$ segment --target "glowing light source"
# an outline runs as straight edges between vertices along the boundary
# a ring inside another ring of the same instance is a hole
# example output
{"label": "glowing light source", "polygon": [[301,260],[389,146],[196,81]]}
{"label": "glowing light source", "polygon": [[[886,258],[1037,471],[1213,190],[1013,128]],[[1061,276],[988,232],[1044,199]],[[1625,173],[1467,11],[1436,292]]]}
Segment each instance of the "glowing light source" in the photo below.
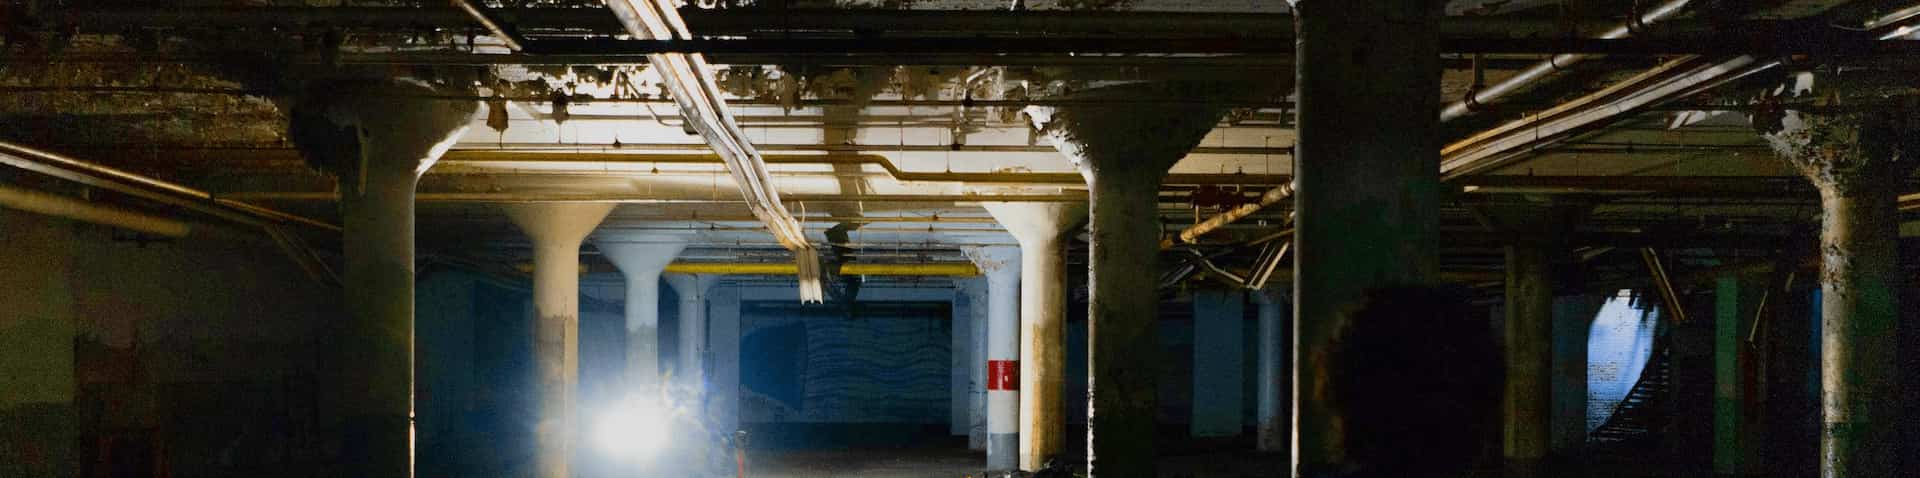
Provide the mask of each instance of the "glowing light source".
{"label": "glowing light source", "polygon": [[641,400],[628,400],[606,410],[594,426],[593,438],[599,448],[604,452],[616,458],[629,460],[649,458],[665,445],[671,422],[671,410],[659,403]]}

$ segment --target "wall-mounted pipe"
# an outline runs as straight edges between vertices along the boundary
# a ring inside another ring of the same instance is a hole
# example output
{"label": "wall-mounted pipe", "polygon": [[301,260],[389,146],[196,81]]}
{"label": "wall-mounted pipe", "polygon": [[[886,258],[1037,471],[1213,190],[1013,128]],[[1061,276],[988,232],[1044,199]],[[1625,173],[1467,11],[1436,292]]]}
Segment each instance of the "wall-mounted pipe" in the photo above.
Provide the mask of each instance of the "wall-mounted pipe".
{"label": "wall-mounted pipe", "polygon": [[7,142],[0,142],[0,163],[83,184],[171,205],[192,209],[244,224],[259,225],[265,222],[296,223],[336,232],[342,230],[339,226],[229,199],[216,197],[210,193],[178,184],[80,160],[54,153]]}
{"label": "wall-mounted pipe", "polygon": [[[1441,113],[1441,122],[1450,121],[1473,113],[1475,109],[1514,92],[1523,86],[1544,79],[1565,68],[1600,55],[1582,54],[1560,54],[1495,84],[1470,91],[1465,99],[1448,105]],[[1616,39],[1631,36],[1637,30],[1672,17],[1689,4],[1692,0],[1670,0],[1608,30],[1596,37],[1600,39]]]}
{"label": "wall-mounted pipe", "polygon": [[186,237],[191,227],[185,222],[90,202],[68,196],[48,193],[0,184],[0,206],[30,212],[173,238]]}
{"label": "wall-mounted pipe", "polygon": [[520,35],[512,30],[506,25],[497,20],[483,7],[472,0],[450,0],[452,4],[462,10],[474,21],[490,32],[506,46],[515,52],[524,50],[524,43]]}

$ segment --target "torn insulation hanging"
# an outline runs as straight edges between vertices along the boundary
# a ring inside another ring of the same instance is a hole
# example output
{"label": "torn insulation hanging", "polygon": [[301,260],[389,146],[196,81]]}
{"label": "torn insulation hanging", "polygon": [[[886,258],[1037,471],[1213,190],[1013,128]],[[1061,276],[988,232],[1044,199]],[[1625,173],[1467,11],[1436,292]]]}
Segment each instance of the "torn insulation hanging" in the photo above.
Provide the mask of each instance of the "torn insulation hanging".
{"label": "torn insulation hanging", "polygon": [[[658,73],[686,119],[686,125],[701,135],[726,164],[731,176],[739,185],[752,214],[763,223],[778,242],[795,255],[801,301],[807,303],[824,302],[819,260],[816,249],[807,239],[799,221],[793,217],[781,202],[766,165],[728,110],[703,55],[695,54],[662,53],[648,55],[649,63]],[[692,39],[690,32],[674,7],[673,0],[612,0],[607,3],[627,31],[642,40],[679,40]]]}

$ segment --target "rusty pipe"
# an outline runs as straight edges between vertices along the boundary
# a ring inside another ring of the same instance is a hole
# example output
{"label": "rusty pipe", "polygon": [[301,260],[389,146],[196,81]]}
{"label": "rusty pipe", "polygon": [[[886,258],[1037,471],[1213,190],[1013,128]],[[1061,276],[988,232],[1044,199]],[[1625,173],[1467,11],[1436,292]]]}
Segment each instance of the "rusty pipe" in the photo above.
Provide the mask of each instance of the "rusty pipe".
{"label": "rusty pipe", "polygon": [[[1513,76],[1487,87],[1472,91],[1462,100],[1448,105],[1442,112],[1440,121],[1445,122],[1469,115],[1486,103],[1495,101],[1529,84],[1546,78],[1561,70],[1586,60],[1603,56],[1591,54],[1558,54]],[[1607,30],[1596,38],[1603,39],[1616,39],[1628,37],[1645,26],[1662,21],[1674,16],[1689,4],[1692,0],[1670,0]]]}
{"label": "rusty pipe", "polygon": [[1170,248],[1176,241],[1180,243],[1193,243],[1198,238],[1219,228],[1232,223],[1257,212],[1265,207],[1276,204],[1292,196],[1295,189],[1291,182],[1271,189],[1262,194],[1256,202],[1241,205],[1218,214],[1185,229],[1172,238],[1164,239],[1161,244],[1162,249]]}
{"label": "rusty pipe", "polygon": [[0,206],[35,213],[173,238],[181,238],[188,234],[190,227],[187,223],[175,219],[156,216],[91,202],[72,197],[4,185],[0,185]]}

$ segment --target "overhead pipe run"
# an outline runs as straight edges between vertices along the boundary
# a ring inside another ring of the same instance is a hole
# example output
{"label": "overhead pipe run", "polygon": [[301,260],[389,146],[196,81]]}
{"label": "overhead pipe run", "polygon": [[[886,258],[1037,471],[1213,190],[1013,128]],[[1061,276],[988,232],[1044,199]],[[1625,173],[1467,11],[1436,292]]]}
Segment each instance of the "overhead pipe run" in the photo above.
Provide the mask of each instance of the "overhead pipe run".
{"label": "overhead pipe run", "polygon": [[42,192],[0,184],[0,206],[40,214],[172,238],[183,238],[190,232],[190,226],[185,222],[90,202],[67,196]]}
{"label": "overhead pipe run", "polygon": [[341,231],[340,226],[241,202],[182,185],[84,161],[63,155],[0,140],[0,163],[62,179],[166,204],[195,210],[228,220],[253,226],[261,226],[272,223],[300,224],[334,232]]}
{"label": "overhead pipe run", "polygon": [[[688,54],[660,52],[648,55],[649,62],[665,83],[688,122],[728,164],[728,168],[755,216],[761,219],[778,242],[795,254],[800,302],[823,302],[824,296],[818,253],[794,218],[782,202],[765,164],[727,108],[704,57],[697,53]],[[611,0],[607,5],[626,30],[637,38],[681,42],[695,41],[672,0]]]}
{"label": "overhead pipe run", "polygon": [[[890,264],[868,263],[845,263],[840,266],[839,274],[845,276],[944,276],[971,277],[981,275],[981,271],[974,264],[952,263]],[[665,267],[666,273],[693,274],[789,275],[797,275],[796,265],[772,263],[673,263]]]}
{"label": "overhead pipe run", "polygon": [[[1599,55],[1573,53],[1556,55],[1493,85],[1469,90],[1465,99],[1448,105],[1441,113],[1441,121],[1446,122],[1472,114],[1477,109],[1511,93],[1526,85],[1546,78],[1557,72]],[[1595,38],[1602,39],[1617,39],[1627,37],[1648,26],[1673,17],[1690,4],[1693,0],[1670,0],[1617,25]]]}
{"label": "overhead pipe run", "polygon": [[1199,237],[1253,214],[1266,207],[1271,206],[1291,197],[1295,191],[1294,184],[1288,183],[1268,190],[1254,202],[1240,205],[1218,214],[1184,229],[1174,236],[1163,240],[1160,246],[1163,250],[1172,247],[1176,241],[1180,243],[1195,243]]}

